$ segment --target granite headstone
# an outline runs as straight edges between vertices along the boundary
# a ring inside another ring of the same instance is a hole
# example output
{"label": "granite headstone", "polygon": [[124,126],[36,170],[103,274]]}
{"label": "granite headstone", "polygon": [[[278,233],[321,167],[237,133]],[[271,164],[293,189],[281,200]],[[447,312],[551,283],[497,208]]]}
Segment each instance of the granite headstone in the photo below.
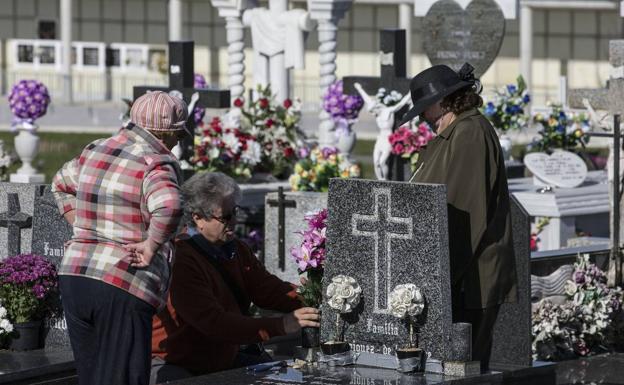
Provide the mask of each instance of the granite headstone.
{"label": "granite headstone", "polygon": [[[301,232],[307,229],[307,223],[304,216],[318,211],[327,207],[327,193],[307,192],[285,192],[284,195],[285,200],[295,202],[295,207],[286,207],[284,224],[285,228],[285,235],[284,240],[285,244],[284,269],[280,267],[278,248],[279,239],[278,226],[278,207],[272,205],[266,204],[265,209],[265,240],[264,263],[268,271],[286,281],[297,283],[299,282],[299,275],[296,264],[291,256],[290,250],[301,245],[302,239]],[[273,201],[277,199],[277,193],[268,193],[266,196],[266,201]]]}
{"label": "granite headstone", "polygon": [[[350,314],[344,317],[344,340],[350,343],[353,351],[370,353],[393,354],[397,347],[403,346],[409,338],[409,332],[404,322],[393,317],[388,311],[388,294],[397,284],[412,283],[422,289],[426,303],[425,309],[420,319],[419,346],[431,353],[431,358],[444,361],[454,359],[447,222],[446,187],[442,185],[364,180],[347,180],[331,179],[328,200],[327,262],[325,266],[324,293],[332,277],[342,274],[354,277],[362,289],[362,296],[359,306]],[[321,341],[328,341],[334,336],[336,312],[327,305],[322,304]]]}
{"label": "granite headstone", "polygon": [[[47,258],[59,268],[64,252],[64,244],[71,238],[72,232],[72,228],[59,212],[49,185],[45,186],[41,185],[37,194],[34,206],[32,252]],[[61,313],[58,317],[50,318],[46,319],[44,323],[45,344],[44,345],[46,349],[64,348],[70,346],[65,318]]]}
{"label": "granite headstone", "polygon": [[512,194],[510,198],[514,250],[516,267],[518,301],[514,303],[506,303],[501,305],[494,329],[493,341],[490,362],[492,367],[521,366],[530,366],[532,362],[531,305],[530,266],[530,230],[531,218],[516,198]]}
{"label": "granite headstone", "polygon": [[433,65],[444,64],[458,71],[466,61],[475,66],[475,74],[477,78],[484,74],[493,62],[498,54],[505,34],[505,20],[502,10],[494,0],[472,0],[464,10],[455,0],[440,0],[432,5],[423,21],[423,39],[425,52]]}
{"label": "granite headstone", "polygon": [[[12,205],[19,204],[19,213],[32,218],[34,210],[34,205],[37,193],[42,185],[21,183],[0,182],[0,213],[9,214],[11,210],[9,208],[10,201]],[[33,233],[31,225],[19,227],[19,231],[12,231],[13,238],[20,237],[17,239],[10,239],[9,234],[10,230],[9,227],[0,227],[0,260],[9,256],[9,246],[17,244],[17,240],[19,240],[19,253],[30,253]],[[16,200],[14,195],[9,200],[11,194],[17,194]]]}

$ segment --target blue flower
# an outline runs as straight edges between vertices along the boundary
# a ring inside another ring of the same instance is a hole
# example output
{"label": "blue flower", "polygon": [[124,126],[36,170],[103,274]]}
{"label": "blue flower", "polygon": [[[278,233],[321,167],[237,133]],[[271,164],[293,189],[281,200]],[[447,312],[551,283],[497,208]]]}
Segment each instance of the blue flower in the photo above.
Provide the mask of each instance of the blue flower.
{"label": "blue flower", "polygon": [[511,84],[509,85],[507,85],[507,89],[510,94],[514,94],[517,90],[517,87],[515,85]]}
{"label": "blue flower", "polygon": [[496,111],[496,109],[493,103],[492,102],[488,102],[486,105],[485,109],[484,111],[487,116],[489,116],[493,115]]}
{"label": "blue flower", "polygon": [[561,124],[559,124],[558,126],[557,124],[556,131],[563,134],[564,132],[565,134],[565,126]]}
{"label": "blue flower", "polygon": [[519,106],[517,105],[513,105],[511,108],[511,112],[512,114],[516,114],[520,112],[521,112],[521,110]]}
{"label": "blue flower", "polygon": [[526,94],[523,98],[523,102],[525,103],[529,103],[531,100],[531,98],[529,94]]}

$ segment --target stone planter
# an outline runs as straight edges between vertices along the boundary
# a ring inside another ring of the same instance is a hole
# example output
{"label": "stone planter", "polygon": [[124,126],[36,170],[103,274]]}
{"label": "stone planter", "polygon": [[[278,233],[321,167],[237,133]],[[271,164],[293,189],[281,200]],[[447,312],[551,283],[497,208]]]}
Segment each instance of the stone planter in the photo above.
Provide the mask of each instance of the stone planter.
{"label": "stone planter", "polygon": [[39,348],[39,338],[41,326],[41,320],[33,321],[22,323],[18,323],[14,324],[14,331],[17,336],[11,340],[9,349],[19,351],[34,350]]}
{"label": "stone planter", "polygon": [[18,128],[19,132],[15,139],[15,149],[22,163],[22,165],[15,174],[11,174],[10,179],[11,182],[24,183],[44,183],[44,175],[38,173],[31,163],[34,159],[38,152],[39,138],[36,133],[36,128],[30,128],[19,126]]}
{"label": "stone planter", "polygon": [[423,350],[419,348],[412,347],[410,348],[405,348],[397,349],[396,353],[399,363],[397,370],[404,372],[423,372],[425,367],[426,360],[425,355]]}
{"label": "stone planter", "polygon": [[341,132],[338,135],[336,146],[341,153],[345,155],[350,159],[351,157],[351,153],[356,143],[356,133],[350,128]]}

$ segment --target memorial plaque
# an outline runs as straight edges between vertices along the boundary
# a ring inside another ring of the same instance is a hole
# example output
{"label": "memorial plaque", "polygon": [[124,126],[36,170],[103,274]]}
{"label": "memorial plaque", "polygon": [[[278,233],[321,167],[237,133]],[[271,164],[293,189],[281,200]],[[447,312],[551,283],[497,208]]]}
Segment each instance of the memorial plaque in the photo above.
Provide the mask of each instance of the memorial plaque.
{"label": "memorial plaque", "polygon": [[430,61],[433,65],[446,64],[457,72],[466,61],[475,67],[475,75],[478,79],[485,73],[498,55],[505,34],[505,19],[502,10],[494,0],[472,0],[464,10],[455,0],[440,0],[431,6],[423,21],[424,40],[424,48]]}
{"label": "memorial plaque", "polygon": [[560,150],[556,150],[550,155],[540,152],[527,154],[524,158],[524,163],[534,176],[534,183],[537,185],[548,185],[556,187],[571,188],[579,186],[585,181],[588,172],[586,163],[577,155],[571,152]]}
{"label": "memorial plaque", "polygon": [[[451,298],[447,219],[446,187],[442,185],[362,180],[346,180],[332,179],[330,183],[328,202],[327,258],[324,279],[324,293],[333,276],[342,274],[355,278],[362,290],[361,301],[352,314],[344,315],[344,340],[350,343],[353,351],[393,355],[397,347],[404,346],[409,339],[409,329],[404,322],[392,316],[388,308],[388,296],[396,285],[412,283],[421,289],[426,301],[425,309],[419,320],[419,346],[430,352],[432,358],[445,361],[453,357]],[[322,306],[321,341],[329,341],[335,334],[336,312],[325,303]]]}

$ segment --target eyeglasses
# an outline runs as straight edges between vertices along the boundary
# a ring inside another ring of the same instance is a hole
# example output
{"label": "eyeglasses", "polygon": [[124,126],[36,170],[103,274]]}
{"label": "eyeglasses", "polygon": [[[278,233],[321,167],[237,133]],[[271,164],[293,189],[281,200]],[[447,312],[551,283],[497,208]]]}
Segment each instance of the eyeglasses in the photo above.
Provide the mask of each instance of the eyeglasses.
{"label": "eyeglasses", "polygon": [[236,218],[237,216],[238,211],[240,207],[239,206],[235,206],[229,214],[220,216],[220,217],[212,215],[210,215],[210,217],[216,220],[225,225],[226,225],[233,220],[232,219]]}

